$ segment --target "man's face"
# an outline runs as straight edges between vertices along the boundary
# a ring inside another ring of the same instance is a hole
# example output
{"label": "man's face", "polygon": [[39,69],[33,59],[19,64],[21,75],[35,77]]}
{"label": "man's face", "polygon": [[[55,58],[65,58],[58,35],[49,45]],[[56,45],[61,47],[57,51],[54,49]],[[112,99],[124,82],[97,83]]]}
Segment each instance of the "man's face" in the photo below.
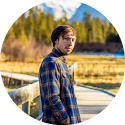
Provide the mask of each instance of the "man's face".
{"label": "man's face", "polygon": [[62,55],[67,55],[71,53],[75,45],[76,38],[73,34],[72,32],[68,32],[67,35],[66,33],[62,39],[62,36],[58,37],[60,38],[56,40],[55,43],[55,49],[56,49],[60,52],[61,52]]}

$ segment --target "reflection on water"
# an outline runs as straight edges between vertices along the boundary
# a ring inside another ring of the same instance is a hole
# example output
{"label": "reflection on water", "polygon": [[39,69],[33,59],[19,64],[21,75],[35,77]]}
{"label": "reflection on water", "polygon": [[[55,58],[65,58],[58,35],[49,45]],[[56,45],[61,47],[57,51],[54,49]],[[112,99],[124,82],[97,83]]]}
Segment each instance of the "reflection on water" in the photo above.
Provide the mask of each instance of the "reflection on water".
{"label": "reflection on water", "polygon": [[111,56],[115,58],[125,58],[125,54],[113,53],[81,53],[82,55],[86,55],[99,56]]}

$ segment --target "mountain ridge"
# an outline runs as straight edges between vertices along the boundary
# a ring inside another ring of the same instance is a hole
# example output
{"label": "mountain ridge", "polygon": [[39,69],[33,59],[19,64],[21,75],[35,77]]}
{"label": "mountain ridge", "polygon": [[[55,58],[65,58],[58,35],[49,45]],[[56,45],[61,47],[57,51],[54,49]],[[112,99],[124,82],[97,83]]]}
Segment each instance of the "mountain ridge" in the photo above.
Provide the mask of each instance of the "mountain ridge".
{"label": "mountain ridge", "polygon": [[86,12],[87,12],[91,14],[91,18],[96,17],[96,18],[99,17],[101,21],[105,21],[104,20],[106,17],[101,13],[97,10],[88,5],[84,4],[85,3],[81,3],[74,1],[70,0],[66,1],[68,0],[60,0],[56,1],[54,0],[52,1],[46,2],[39,5],[39,7],[41,7],[45,12],[46,13],[50,12],[50,14],[54,15],[55,20],[57,20],[63,16],[64,12],[66,12],[66,15],[70,23],[74,20],[78,21],[79,22],[83,19],[85,11]]}

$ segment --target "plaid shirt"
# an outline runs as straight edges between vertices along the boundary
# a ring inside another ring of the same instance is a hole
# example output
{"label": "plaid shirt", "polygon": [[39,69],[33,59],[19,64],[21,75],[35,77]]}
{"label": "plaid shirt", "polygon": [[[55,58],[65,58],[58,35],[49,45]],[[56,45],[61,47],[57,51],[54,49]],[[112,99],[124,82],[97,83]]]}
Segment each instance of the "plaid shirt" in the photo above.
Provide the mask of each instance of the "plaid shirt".
{"label": "plaid shirt", "polygon": [[39,74],[40,93],[41,97],[42,105],[43,116],[42,121],[47,123],[61,125],[66,125],[73,124],[81,122],[79,111],[77,105],[76,99],[72,83],[72,79],[67,67],[65,57],[61,57],[61,55],[57,50],[53,48],[52,52],[44,59],[40,67]]}

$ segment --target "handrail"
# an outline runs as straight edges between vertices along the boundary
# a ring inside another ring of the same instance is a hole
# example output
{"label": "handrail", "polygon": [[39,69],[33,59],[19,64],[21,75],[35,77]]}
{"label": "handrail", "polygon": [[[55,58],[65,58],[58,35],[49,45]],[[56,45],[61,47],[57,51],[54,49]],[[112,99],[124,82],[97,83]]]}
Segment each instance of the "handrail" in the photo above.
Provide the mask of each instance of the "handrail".
{"label": "handrail", "polygon": [[9,92],[8,93],[11,98],[15,103],[16,105],[20,105],[27,102],[27,101],[31,100],[35,98],[39,95],[40,95],[39,90],[39,82],[36,82],[30,85],[27,85],[27,86],[16,89]]}
{"label": "handrail", "polygon": [[43,113],[43,112],[38,116],[35,118],[40,121],[42,119]]}
{"label": "handrail", "polygon": [[[7,93],[9,94],[9,95],[16,105],[21,105],[22,103],[22,109],[25,113],[30,114],[30,108],[29,101],[39,96],[39,100],[40,98],[39,94],[40,95],[39,87],[39,83],[38,81],[34,83],[20,88],[13,90]],[[77,63],[78,62],[74,63],[68,68],[70,73],[73,77],[73,84],[75,84],[75,71],[77,67]],[[39,106],[39,116],[36,117],[37,120],[41,120],[43,114],[41,104]],[[40,103],[42,102],[40,101],[39,101]]]}

